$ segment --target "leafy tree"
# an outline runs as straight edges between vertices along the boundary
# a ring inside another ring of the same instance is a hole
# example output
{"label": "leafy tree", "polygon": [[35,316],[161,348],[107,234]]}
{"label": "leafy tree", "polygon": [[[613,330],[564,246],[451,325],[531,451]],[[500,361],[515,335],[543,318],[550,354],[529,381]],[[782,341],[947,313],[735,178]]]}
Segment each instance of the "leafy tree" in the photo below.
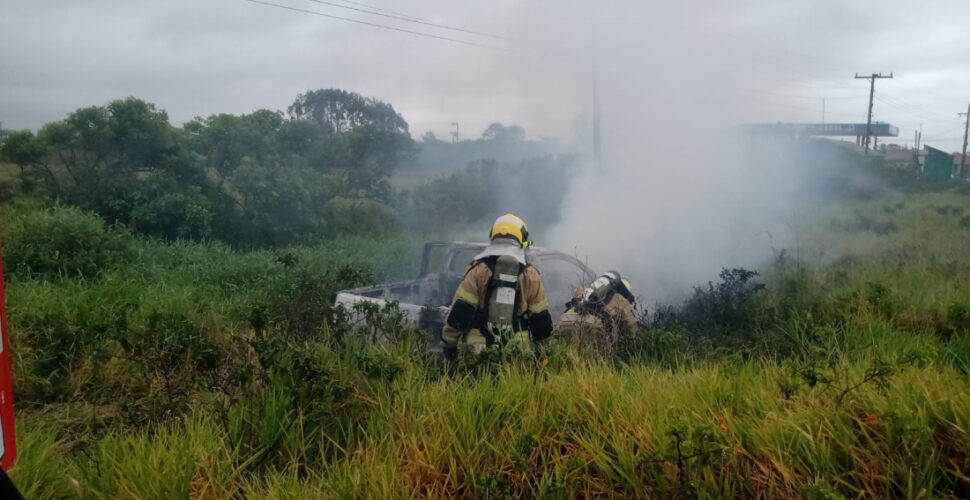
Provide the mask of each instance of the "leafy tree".
{"label": "leafy tree", "polygon": [[233,243],[262,245],[289,242],[311,233],[342,228],[328,219],[353,213],[360,207],[367,207],[366,220],[378,221],[383,228],[396,219],[388,210],[393,193],[387,177],[398,164],[413,157],[414,147],[406,121],[388,104],[347,91],[331,89],[308,92],[299,96],[287,114],[263,109],[244,115],[219,114],[192,120],[182,128],[171,127],[167,114],[151,104],[131,97],[101,106],[82,107],[60,121],[47,124],[35,135],[29,132],[12,133],[0,146],[0,153],[21,167],[22,179],[45,178],[51,195],[62,201],[97,213],[108,221],[124,223],[139,233],[171,239],[216,237]]}
{"label": "leafy tree", "polygon": [[317,171],[326,171],[334,168],[335,146],[334,142],[329,139],[321,128],[314,122],[299,120],[285,120],[279,130],[277,137],[278,147],[282,151],[287,152],[292,155],[293,161],[298,161]]}
{"label": "leafy tree", "polygon": [[322,145],[308,152],[312,165],[327,165],[321,170],[336,170],[341,182],[341,194],[349,198],[388,201],[391,190],[387,178],[397,165],[413,157],[415,152],[413,141],[408,132],[408,123],[388,104],[373,98],[367,98],[355,93],[337,89],[322,89],[300,94],[288,110],[295,123],[308,121],[317,124],[329,140],[319,141]]}
{"label": "leafy tree", "polygon": [[211,204],[198,187],[192,186],[187,189],[163,192],[149,201],[134,208],[130,217],[133,228],[141,233],[171,239],[199,239],[210,235],[213,215]]}
{"label": "leafy tree", "polygon": [[409,133],[409,126],[400,114],[396,112],[392,106],[377,99],[364,97],[356,93],[338,89],[320,89],[300,94],[287,110],[293,119],[314,121],[328,134],[347,132],[358,127],[369,126],[381,130],[405,135]]}
{"label": "leafy tree", "polygon": [[32,175],[34,169],[41,168],[47,173],[47,179],[52,182],[56,182],[53,173],[49,169],[45,158],[47,149],[43,141],[36,136],[30,131],[16,131],[8,134],[0,145],[0,158],[19,166],[21,184],[25,192],[31,192],[36,181]]}
{"label": "leafy tree", "polygon": [[444,142],[437,138],[437,137],[433,131],[429,131],[421,136],[421,141],[425,143],[439,143]]}
{"label": "leafy tree", "polygon": [[213,115],[205,119],[197,118],[183,126],[191,139],[193,150],[206,157],[207,166],[213,169],[223,178],[229,177],[241,163],[243,158],[247,156],[259,162],[263,162],[280,155],[280,146],[278,136],[285,123],[282,113],[266,110],[259,110],[251,114],[238,116],[229,114]]}
{"label": "leafy tree", "polygon": [[514,125],[510,126],[506,126],[497,122],[491,124],[482,134],[482,139],[499,142],[520,142],[525,140],[525,130],[520,126]]}
{"label": "leafy tree", "polygon": [[322,229],[322,220],[319,214],[322,207],[322,201],[329,198],[323,179],[314,177],[306,170],[283,165],[263,165],[248,157],[244,158],[231,180],[239,196],[239,205],[243,213],[242,227],[234,228],[237,234],[241,228],[246,230],[236,236],[237,240],[262,244],[282,243]]}
{"label": "leafy tree", "polygon": [[219,199],[225,196],[222,191],[212,186],[205,176],[203,157],[182,149],[176,154],[170,155],[162,160],[162,171],[142,180],[130,196],[133,200],[127,220],[135,230],[141,233],[169,239],[197,239],[207,237],[211,234],[213,220],[217,214],[216,207]]}
{"label": "leafy tree", "polygon": [[413,156],[413,142],[409,137],[396,133],[392,133],[369,126],[358,128],[341,136],[345,149],[344,195],[355,198],[369,198],[386,201],[390,193],[390,186],[387,179],[395,166]]}
{"label": "leafy tree", "polygon": [[156,110],[153,105],[134,98],[112,101],[107,106],[82,108],[70,114],[64,121],[47,124],[41,129],[39,136],[67,175],[66,182],[60,182],[58,188],[67,201],[79,206],[94,209],[111,219],[127,222],[130,208],[138,202],[138,185],[145,176],[162,171],[166,159],[178,153],[177,138],[165,112]]}

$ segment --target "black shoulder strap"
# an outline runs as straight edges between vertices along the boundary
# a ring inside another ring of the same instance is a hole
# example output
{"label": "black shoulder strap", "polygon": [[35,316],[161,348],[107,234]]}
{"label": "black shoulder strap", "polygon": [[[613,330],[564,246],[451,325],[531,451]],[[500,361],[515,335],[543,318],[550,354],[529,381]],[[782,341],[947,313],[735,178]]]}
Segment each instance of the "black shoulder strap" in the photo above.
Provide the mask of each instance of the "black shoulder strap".
{"label": "black shoulder strap", "polygon": [[617,293],[618,293],[632,304],[636,303],[635,302],[635,298],[629,290],[625,286],[621,284],[617,289]]}

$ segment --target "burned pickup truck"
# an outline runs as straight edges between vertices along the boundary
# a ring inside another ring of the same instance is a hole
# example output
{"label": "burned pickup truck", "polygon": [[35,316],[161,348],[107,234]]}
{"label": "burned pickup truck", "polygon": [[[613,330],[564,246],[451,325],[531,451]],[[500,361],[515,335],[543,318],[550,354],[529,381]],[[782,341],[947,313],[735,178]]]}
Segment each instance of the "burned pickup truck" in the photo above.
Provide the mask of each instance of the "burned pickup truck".
{"label": "burned pickup truck", "polygon": [[[456,242],[450,243],[434,242],[425,244],[419,276],[413,280],[358,288],[342,291],[336,297],[335,305],[351,310],[360,302],[371,302],[382,306],[388,302],[398,302],[400,311],[410,320],[433,335],[428,340],[432,346],[437,346],[448,308],[469,264],[475,256],[486,248],[487,243]],[[590,283],[596,276],[594,272],[573,256],[547,248],[532,246],[525,250],[526,261],[540,272],[545,286],[554,324],[565,309],[565,304],[579,286]]]}

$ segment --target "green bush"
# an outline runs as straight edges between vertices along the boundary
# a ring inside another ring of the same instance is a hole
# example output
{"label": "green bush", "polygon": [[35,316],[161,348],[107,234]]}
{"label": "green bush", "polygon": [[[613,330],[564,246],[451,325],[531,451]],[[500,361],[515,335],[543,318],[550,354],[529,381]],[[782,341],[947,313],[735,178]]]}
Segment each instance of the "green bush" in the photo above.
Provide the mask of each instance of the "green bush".
{"label": "green bush", "polygon": [[378,201],[366,199],[352,199],[339,197],[331,200],[326,204],[326,211],[328,215],[328,231],[334,234],[387,234],[395,230],[399,225],[395,212],[390,206]]}
{"label": "green bush", "polygon": [[213,216],[209,200],[204,197],[198,189],[190,189],[183,192],[174,192],[166,193],[148,202],[133,209],[131,213],[131,223],[135,230],[139,233],[171,239],[200,239],[210,235]]}
{"label": "green bush", "polygon": [[118,227],[110,227],[98,216],[70,207],[57,206],[49,209],[26,212],[14,217],[11,222],[3,227],[3,245],[4,270],[21,278],[36,277],[52,278],[56,277],[81,278],[91,278],[96,277],[110,267],[130,263],[133,256],[130,234]]}
{"label": "green bush", "polygon": [[692,295],[679,307],[659,306],[647,323],[651,328],[668,331],[675,331],[682,328],[694,342],[711,341],[717,346],[733,348],[750,347],[760,340],[759,334],[763,331],[767,318],[764,297],[765,285],[754,280],[759,273],[741,268],[721,270],[719,283],[709,282],[707,287],[695,287]]}

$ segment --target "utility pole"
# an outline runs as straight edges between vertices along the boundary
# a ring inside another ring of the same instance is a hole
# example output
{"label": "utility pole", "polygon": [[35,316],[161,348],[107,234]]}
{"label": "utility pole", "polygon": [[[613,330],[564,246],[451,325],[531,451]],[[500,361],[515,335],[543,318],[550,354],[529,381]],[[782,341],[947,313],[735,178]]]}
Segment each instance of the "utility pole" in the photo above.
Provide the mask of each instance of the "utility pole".
{"label": "utility pole", "polygon": [[870,91],[868,113],[867,118],[866,135],[864,141],[865,154],[867,156],[870,148],[871,134],[871,128],[873,104],[874,88],[875,79],[886,78],[893,78],[893,73],[891,72],[889,76],[885,76],[880,73],[873,73],[868,76],[860,76],[857,72],[855,76],[856,79],[870,79]]}
{"label": "utility pole", "polygon": [[970,132],[970,105],[968,105],[968,111],[965,113],[958,113],[958,115],[966,115],[967,117],[965,128],[965,132],[962,155],[961,159],[961,163],[959,175],[962,180],[966,175],[966,158],[968,142],[968,132]]}
{"label": "utility pole", "polygon": [[600,118],[599,88],[598,81],[598,71],[594,71],[593,80],[593,150],[595,167],[599,169],[602,165],[601,160],[601,141]]}
{"label": "utility pole", "polygon": [[915,167],[918,172],[919,170],[919,135],[918,131],[914,130],[914,139],[913,158]]}
{"label": "utility pole", "polygon": [[457,122],[452,122],[451,124],[454,128],[454,130],[451,135],[452,135],[452,143],[456,145],[459,141],[459,123]]}
{"label": "utility pole", "polygon": [[917,171],[922,172],[919,160],[919,153],[922,146],[921,142],[922,134],[922,125],[921,123],[918,133],[917,131],[916,150],[915,154],[916,156],[916,163]]}

